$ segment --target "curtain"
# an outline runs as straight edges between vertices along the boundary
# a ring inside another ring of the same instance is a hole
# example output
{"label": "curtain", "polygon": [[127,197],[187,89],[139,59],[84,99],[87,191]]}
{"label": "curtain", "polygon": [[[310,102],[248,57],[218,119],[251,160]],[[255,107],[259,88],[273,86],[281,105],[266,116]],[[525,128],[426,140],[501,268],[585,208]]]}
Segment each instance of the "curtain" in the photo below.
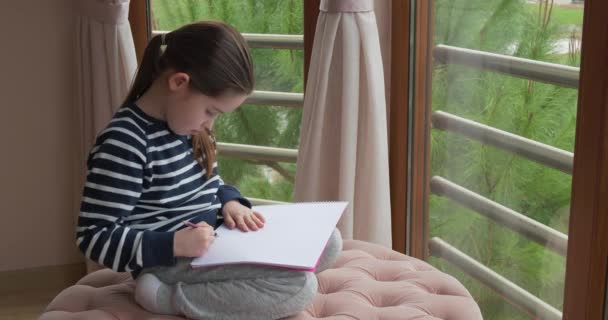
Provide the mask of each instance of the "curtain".
{"label": "curtain", "polygon": [[[98,133],[105,127],[126,96],[137,67],[137,62],[134,44],[128,19],[129,5],[129,0],[75,0],[76,26],[75,58],[76,66],[76,95],[75,99],[76,119],[80,127],[80,131],[76,170],[78,194],[81,194],[85,170],[85,161]],[[86,267],[90,271],[96,269],[89,260]]]}
{"label": "curtain", "polygon": [[77,28],[76,51],[77,75],[77,108],[81,126],[82,140],[82,151],[85,157],[100,130],[104,128],[125,97],[137,67],[137,62],[134,45],[128,18],[129,0],[76,0],[77,6]]}
{"label": "curtain", "polygon": [[383,68],[377,24],[373,8],[373,0],[322,0],[318,17],[305,95],[294,195],[295,201],[326,201],[335,200],[348,201],[350,205],[337,225],[344,238],[367,241],[391,247],[391,216],[388,161],[387,114]]}

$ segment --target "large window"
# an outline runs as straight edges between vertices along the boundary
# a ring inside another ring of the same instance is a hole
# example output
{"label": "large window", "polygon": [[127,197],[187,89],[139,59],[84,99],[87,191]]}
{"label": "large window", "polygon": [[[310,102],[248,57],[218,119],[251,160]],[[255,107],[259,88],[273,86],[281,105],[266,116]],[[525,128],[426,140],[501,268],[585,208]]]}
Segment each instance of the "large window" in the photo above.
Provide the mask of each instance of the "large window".
{"label": "large window", "polygon": [[469,289],[481,308],[486,319],[561,319],[563,306],[568,226],[569,222],[574,140],[575,135],[583,8],[583,4],[573,4],[568,1],[472,0],[435,0],[433,9],[432,60],[429,118],[433,128],[430,132],[430,195],[428,199],[428,245],[431,263],[456,277]]}

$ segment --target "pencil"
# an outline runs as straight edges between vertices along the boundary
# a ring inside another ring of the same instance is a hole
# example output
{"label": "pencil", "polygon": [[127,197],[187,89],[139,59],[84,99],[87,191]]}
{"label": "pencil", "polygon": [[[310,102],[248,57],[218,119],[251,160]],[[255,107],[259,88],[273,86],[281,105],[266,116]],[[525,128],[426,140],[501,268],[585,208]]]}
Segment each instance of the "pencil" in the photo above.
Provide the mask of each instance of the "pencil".
{"label": "pencil", "polygon": [[[184,221],[183,223],[188,226],[193,228],[197,228],[200,226],[189,221]],[[217,237],[218,236],[216,232],[214,232],[214,237]]]}

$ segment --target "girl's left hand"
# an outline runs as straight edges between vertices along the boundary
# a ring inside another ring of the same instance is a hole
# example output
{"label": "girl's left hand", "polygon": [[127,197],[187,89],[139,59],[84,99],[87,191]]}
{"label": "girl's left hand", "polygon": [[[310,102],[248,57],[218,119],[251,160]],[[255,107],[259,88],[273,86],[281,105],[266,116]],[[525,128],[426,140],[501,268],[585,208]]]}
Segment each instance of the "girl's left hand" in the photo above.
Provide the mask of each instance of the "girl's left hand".
{"label": "girl's left hand", "polygon": [[222,210],[223,218],[224,216],[224,222],[229,229],[233,229],[235,226],[239,229],[245,232],[250,231],[248,230],[256,231],[264,226],[265,220],[263,216],[258,212],[256,212],[245,206],[235,199],[225,204]]}

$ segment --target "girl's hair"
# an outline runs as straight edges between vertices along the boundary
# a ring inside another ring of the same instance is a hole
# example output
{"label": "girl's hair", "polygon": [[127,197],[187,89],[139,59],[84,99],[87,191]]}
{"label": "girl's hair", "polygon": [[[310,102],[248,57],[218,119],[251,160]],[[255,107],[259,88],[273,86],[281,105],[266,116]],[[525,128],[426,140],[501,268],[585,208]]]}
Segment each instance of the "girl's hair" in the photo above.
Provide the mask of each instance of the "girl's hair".
{"label": "girl's hair", "polygon": [[[189,74],[191,88],[211,97],[217,97],[226,94],[250,94],[254,87],[254,79],[253,64],[248,46],[242,35],[235,29],[229,25],[218,21],[204,21],[187,25],[164,35],[157,35],[153,37],[146,47],[139,69],[124,104],[130,104],[134,102],[144,94],[152,84],[165,70],[172,69],[177,72],[183,72]],[[215,140],[212,131],[206,131],[197,136],[193,136],[193,153],[195,158],[207,171],[208,178],[212,175],[215,158]]]}

